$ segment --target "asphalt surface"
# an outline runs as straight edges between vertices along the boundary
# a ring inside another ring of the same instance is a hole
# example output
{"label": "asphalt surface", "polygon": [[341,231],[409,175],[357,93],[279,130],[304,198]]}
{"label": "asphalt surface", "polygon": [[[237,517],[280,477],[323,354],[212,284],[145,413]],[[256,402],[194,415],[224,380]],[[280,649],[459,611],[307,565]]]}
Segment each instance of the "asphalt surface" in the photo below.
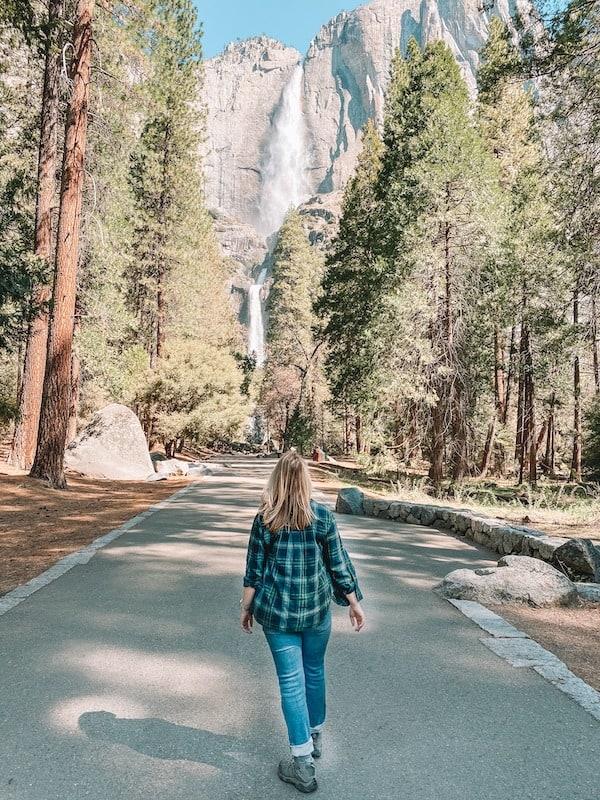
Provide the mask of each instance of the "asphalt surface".
{"label": "asphalt surface", "polygon": [[[0,618],[0,800],[198,800],[294,798],[301,795],[276,779],[276,763],[287,751],[272,661],[260,628],[250,637],[238,630],[238,603],[249,527],[270,462],[239,458],[226,475],[206,479],[165,509],[149,517],[82,566],[77,567]],[[585,711],[530,670],[512,668],[477,641],[483,632],[429,589],[438,578],[457,566],[489,565],[492,554],[435,531],[362,518],[339,517],[340,526],[363,585],[368,626],[361,634],[352,633],[345,611],[336,607],[328,660],[329,714],[325,737],[326,754],[318,765],[319,797],[334,800],[595,800],[599,797],[600,727]]]}

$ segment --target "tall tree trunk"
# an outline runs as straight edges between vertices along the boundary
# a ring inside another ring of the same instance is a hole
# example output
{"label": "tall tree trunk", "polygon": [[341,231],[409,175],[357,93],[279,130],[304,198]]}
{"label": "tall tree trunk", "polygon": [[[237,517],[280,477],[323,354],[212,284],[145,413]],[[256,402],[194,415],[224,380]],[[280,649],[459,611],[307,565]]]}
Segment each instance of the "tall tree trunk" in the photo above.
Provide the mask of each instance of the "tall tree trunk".
{"label": "tall tree trunk", "polygon": [[67,113],[57,241],[55,274],[47,359],[36,456],[31,473],[33,477],[45,478],[53,488],[67,488],[63,464],[67,433],[71,395],[71,360],[74,326],[81,217],[87,133],[92,47],[92,24],[95,0],[78,0],[73,32],[72,92]]}
{"label": "tall tree trunk", "polygon": [[535,389],[529,328],[527,324],[523,322],[521,334],[521,346],[523,381],[522,439],[519,463],[519,483],[523,482],[526,475],[531,485],[535,486],[537,482],[537,441],[535,431]]}
{"label": "tall tree trunk", "polygon": [[503,415],[500,421],[504,425],[507,423],[508,415],[510,411],[510,404],[514,370],[514,365],[516,353],[516,326],[513,324],[511,331],[511,337],[509,349],[509,360],[506,380],[505,383],[505,395],[503,403]]}
{"label": "tall tree trunk", "polygon": [[362,419],[360,414],[356,414],[355,419],[355,430],[356,448],[357,454],[363,453],[362,427]]}
{"label": "tall tree trunk", "polygon": [[544,462],[547,473],[551,476],[555,473],[555,412],[556,398],[554,393],[552,393],[550,401],[550,408],[549,413]]}
{"label": "tall tree trunk", "polygon": [[462,481],[469,473],[468,446],[467,406],[465,399],[465,391],[458,378],[455,383],[453,395],[453,471],[452,476],[455,481]]}
{"label": "tall tree trunk", "polygon": [[[498,325],[494,326],[494,387],[495,403],[494,416],[488,426],[488,430],[480,467],[480,477],[485,477],[489,470],[494,449],[498,422],[505,425],[508,413],[507,405],[510,398],[510,373],[507,378],[505,358],[505,350]],[[502,447],[502,452],[498,453],[497,464],[498,469],[502,474],[504,470],[505,453]],[[514,332],[514,327],[511,338],[511,351],[513,346]]]}
{"label": "tall tree trunk", "polygon": [[[570,476],[570,481],[581,482],[582,476],[582,439],[581,416],[581,385],[580,360],[578,348],[575,353],[573,367],[573,445]],[[573,324],[578,337],[579,313],[579,279],[577,279],[573,299]]]}
{"label": "tall tree trunk", "polygon": [[430,453],[430,464],[429,477],[435,486],[439,487],[444,478],[445,442],[446,437],[445,424],[444,401],[440,395],[432,411],[432,431]]}
{"label": "tall tree trunk", "polygon": [[69,444],[76,438],[80,392],[80,378],[81,372],[79,355],[73,350],[71,368],[71,399],[69,411],[69,417],[66,443]]}
{"label": "tall tree trunk", "polygon": [[[34,255],[50,269],[52,254],[52,218],[56,191],[57,133],[59,106],[60,44],[60,23],[63,12],[63,0],[49,0],[45,54],[44,82],[41,107],[34,248]],[[43,284],[34,288],[31,304],[31,317],[28,329],[22,377],[20,384],[18,415],[11,449],[10,460],[13,465],[21,469],[29,469],[33,463],[36,447],[43,388],[48,336],[48,305],[51,295],[51,285]]]}
{"label": "tall tree trunk", "polygon": [[495,413],[492,420],[489,424],[483,453],[480,465],[480,477],[486,477],[490,466],[497,425],[497,416]]}
{"label": "tall tree trunk", "polygon": [[591,301],[591,330],[592,346],[593,362],[594,384],[596,394],[600,394],[600,363],[598,339],[598,327],[596,301],[596,297],[593,293]]}
{"label": "tall tree trunk", "polygon": [[494,332],[494,383],[495,403],[498,419],[503,420],[506,416],[504,405],[507,391],[506,386],[506,375],[505,352],[502,342],[500,330],[496,324]]}

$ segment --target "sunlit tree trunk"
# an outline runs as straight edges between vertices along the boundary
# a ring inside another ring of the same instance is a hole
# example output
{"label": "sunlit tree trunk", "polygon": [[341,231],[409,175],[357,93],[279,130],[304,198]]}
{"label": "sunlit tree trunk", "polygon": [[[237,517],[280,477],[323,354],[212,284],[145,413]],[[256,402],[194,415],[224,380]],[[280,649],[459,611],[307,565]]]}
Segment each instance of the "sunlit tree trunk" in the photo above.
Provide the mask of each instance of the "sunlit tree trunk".
{"label": "sunlit tree trunk", "polygon": [[79,245],[87,136],[92,47],[92,24],[95,0],[78,0],[73,31],[72,91],[67,113],[57,238],[55,274],[47,359],[36,456],[31,473],[33,477],[45,478],[53,488],[66,488],[63,462],[67,436],[71,395],[71,362],[76,298]]}
{"label": "sunlit tree trunk", "polygon": [[[582,476],[582,440],[581,417],[581,380],[580,359],[578,350],[576,350],[573,365],[573,446],[571,464],[570,477],[570,481],[581,482]],[[576,331],[576,335],[578,335],[577,329],[579,324],[579,279],[575,287],[573,299],[573,324]]]}
{"label": "sunlit tree trunk", "polygon": [[[57,134],[59,107],[60,43],[60,26],[63,13],[63,0],[49,0],[45,54],[44,79],[40,120],[40,135],[37,182],[34,254],[50,270],[52,255],[52,221],[56,190],[57,144]],[[36,447],[43,388],[48,336],[48,305],[51,295],[51,285],[41,284],[34,288],[31,304],[31,317],[28,328],[25,356],[20,384],[17,419],[10,456],[11,463],[21,469],[29,469],[33,463]]]}

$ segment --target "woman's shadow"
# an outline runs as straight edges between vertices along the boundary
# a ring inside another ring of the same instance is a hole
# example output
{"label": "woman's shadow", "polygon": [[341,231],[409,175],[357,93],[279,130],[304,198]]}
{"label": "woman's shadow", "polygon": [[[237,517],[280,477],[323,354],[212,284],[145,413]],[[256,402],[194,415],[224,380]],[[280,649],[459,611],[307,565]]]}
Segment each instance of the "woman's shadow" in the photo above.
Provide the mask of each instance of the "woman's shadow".
{"label": "woman's shadow", "polygon": [[109,742],[126,746],[144,755],[167,760],[183,760],[196,762],[217,767],[221,770],[231,768],[237,761],[241,767],[246,755],[240,751],[240,740],[233,737],[208,731],[175,724],[156,718],[144,718],[140,719],[120,718],[111,712],[103,711],[91,711],[81,714],[78,721],[80,730],[91,739]]}

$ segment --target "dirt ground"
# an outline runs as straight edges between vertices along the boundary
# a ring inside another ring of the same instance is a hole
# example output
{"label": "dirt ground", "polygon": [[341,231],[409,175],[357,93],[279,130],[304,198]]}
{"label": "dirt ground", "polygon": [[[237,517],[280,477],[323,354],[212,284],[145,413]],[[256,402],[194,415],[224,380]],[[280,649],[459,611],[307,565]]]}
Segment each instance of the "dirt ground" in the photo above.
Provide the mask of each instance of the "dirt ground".
{"label": "dirt ground", "polygon": [[20,474],[3,464],[0,475],[0,596],[39,574],[66,555],[88,544],[94,539],[115,528],[137,514],[174,493],[189,482],[185,477],[155,483],[102,481],[69,476],[69,490],[62,492],[50,489],[41,482]]}
{"label": "dirt ground", "polygon": [[[517,605],[491,607],[494,611],[560,658],[576,674],[600,692],[600,607],[587,604],[578,608],[535,608]],[[314,485],[330,498],[335,498],[338,489],[345,485],[336,476],[316,467],[311,467],[311,473]]]}

